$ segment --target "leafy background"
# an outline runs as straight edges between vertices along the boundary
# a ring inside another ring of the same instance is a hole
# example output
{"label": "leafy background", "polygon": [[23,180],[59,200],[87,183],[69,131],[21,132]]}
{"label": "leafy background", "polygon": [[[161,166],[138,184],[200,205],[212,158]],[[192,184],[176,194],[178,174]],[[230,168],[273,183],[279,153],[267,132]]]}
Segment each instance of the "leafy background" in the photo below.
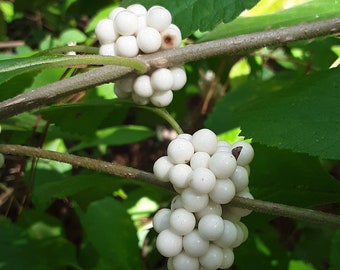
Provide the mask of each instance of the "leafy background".
{"label": "leafy background", "polygon": [[[207,126],[223,138],[233,141],[244,137],[252,140],[256,155],[251,165],[250,187],[254,198],[327,211],[339,215],[340,172],[339,71],[338,65],[340,52],[339,37],[330,36],[306,41],[295,42],[281,47],[266,48],[245,54],[217,57],[186,64],[188,79],[185,89],[175,93],[174,101],[168,109],[187,133]],[[8,156],[1,172],[0,196],[12,191],[10,198],[1,201],[0,236],[0,269],[165,269],[165,261],[154,248],[155,234],[151,227],[151,218],[157,209],[168,205],[173,193],[135,181],[88,171],[52,161],[21,158]],[[113,84],[105,84],[61,100],[50,106],[18,115],[2,122],[1,142],[28,145],[116,162],[151,172],[153,162],[164,153],[168,140],[169,127],[160,117],[147,110],[120,102],[113,94]],[[95,24],[118,5],[127,6],[135,1],[66,1],[17,0],[0,2],[0,63],[0,101],[82,71],[62,68],[35,70],[24,69],[25,73],[13,74],[3,71],[15,63],[38,63],[36,57],[26,58],[44,50],[66,45],[70,41],[98,47],[94,34]],[[199,42],[338,16],[340,9],[339,2],[334,0],[295,1],[291,0],[265,1],[245,0],[210,1],[196,0],[185,1],[141,0],[147,8],[157,3],[168,8],[187,42]],[[291,270],[340,269],[340,234],[337,228],[254,213],[243,220],[249,229],[249,240],[235,250],[235,269],[287,269]]]}

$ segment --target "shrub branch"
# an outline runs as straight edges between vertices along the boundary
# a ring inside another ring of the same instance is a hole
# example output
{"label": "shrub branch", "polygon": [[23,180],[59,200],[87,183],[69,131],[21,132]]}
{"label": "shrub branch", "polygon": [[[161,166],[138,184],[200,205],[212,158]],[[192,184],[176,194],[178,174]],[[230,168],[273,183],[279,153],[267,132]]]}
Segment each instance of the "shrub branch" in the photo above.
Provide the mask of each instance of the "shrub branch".
{"label": "shrub branch", "polygon": [[[299,25],[272,30],[248,34],[186,46],[181,48],[163,51],[149,55],[136,57],[145,63],[150,70],[161,67],[167,67],[180,65],[184,63],[219,55],[230,54],[237,54],[242,53],[267,46],[280,45],[295,41],[314,38],[340,32],[340,17],[326,20],[299,24]],[[0,121],[20,113],[47,105],[65,96],[79,92],[104,83],[109,83],[133,72],[133,69],[125,67],[109,66],[105,66],[82,73],[67,79],[50,84],[36,89],[30,92],[21,94],[0,103]]]}
{"label": "shrub branch", "polygon": [[[81,167],[130,179],[138,180],[148,184],[155,185],[169,190],[173,190],[172,186],[168,183],[158,181],[152,173],[100,160],[64,153],[26,146],[16,145],[0,144],[0,153],[11,155],[23,156],[47,159],[71,164],[74,166]],[[319,223],[340,227],[340,216],[330,214],[319,211],[291,206],[270,202],[258,200],[248,199],[236,196],[229,205],[248,209],[267,214],[276,215],[310,222]]]}

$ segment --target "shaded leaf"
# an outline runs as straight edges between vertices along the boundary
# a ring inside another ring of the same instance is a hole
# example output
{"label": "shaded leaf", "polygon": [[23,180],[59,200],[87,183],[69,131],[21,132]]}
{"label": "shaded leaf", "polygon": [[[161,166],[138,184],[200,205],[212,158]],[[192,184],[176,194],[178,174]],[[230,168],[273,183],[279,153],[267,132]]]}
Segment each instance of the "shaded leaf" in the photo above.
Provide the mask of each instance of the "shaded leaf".
{"label": "shaded leaf", "polygon": [[334,233],[331,246],[330,263],[330,270],[335,270],[340,269],[340,256],[339,258],[340,250],[340,231],[339,229]]}

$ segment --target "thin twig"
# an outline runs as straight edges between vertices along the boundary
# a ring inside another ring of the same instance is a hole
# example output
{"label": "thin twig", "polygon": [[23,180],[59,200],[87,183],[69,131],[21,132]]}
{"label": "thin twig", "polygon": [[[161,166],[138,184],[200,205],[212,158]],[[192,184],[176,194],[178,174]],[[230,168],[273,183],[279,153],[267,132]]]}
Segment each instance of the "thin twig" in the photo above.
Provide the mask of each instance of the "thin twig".
{"label": "thin twig", "polygon": [[[230,54],[237,54],[242,53],[267,46],[280,45],[299,40],[315,38],[335,33],[340,32],[340,17],[331,19],[301,24],[294,26],[237,36],[229,38],[191,45],[180,48],[162,51],[157,53],[138,57],[138,59],[143,61],[150,69],[162,67],[178,66],[184,63],[219,55]],[[21,94],[0,103],[0,121],[20,113],[47,105],[60,98],[78,92],[89,89],[94,86],[111,82],[133,72],[132,68],[121,67],[105,66],[78,75],[73,77],[38,88],[30,92]]]}
{"label": "thin twig", "polygon": [[[173,190],[170,184],[158,181],[155,176],[151,173],[112,163],[80,156],[41,149],[39,148],[17,145],[12,145],[0,144],[0,153],[11,155],[26,156],[47,159],[71,164],[75,166],[82,167],[126,178],[139,180],[145,183],[158,186],[169,190]],[[335,215],[313,210],[291,206],[258,200],[247,199],[239,197],[235,197],[230,205],[237,207],[244,208],[267,214],[277,215],[302,220],[310,222],[321,223],[340,227],[340,217]]]}

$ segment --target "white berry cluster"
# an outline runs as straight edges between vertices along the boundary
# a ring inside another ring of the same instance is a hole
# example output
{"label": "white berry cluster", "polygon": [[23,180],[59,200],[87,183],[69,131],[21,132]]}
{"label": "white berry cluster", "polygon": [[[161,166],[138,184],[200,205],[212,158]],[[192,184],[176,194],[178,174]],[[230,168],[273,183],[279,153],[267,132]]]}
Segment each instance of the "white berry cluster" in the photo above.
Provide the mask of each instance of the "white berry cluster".
{"label": "white berry cluster", "polygon": [[252,146],[248,143],[243,141],[232,144],[218,140],[215,133],[208,129],[201,129],[192,134],[181,134],[171,141],[167,149],[167,156],[160,157],[155,163],[153,168],[155,176],[162,182],[171,182],[174,188],[179,194],[175,196],[171,203],[170,209],[166,208],[160,209],[153,218],[153,224],[155,231],[159,234],[156,241],[156,247],[163,256],[168,257],[168,269],[173,270],[184,269],[188,270],[211,269],[227,269],[234,263],[233,249],[242,244],[248,237],[248,229],[239,219],[251,213],[249,210],[233,207],[228,205],[235,195],[247,198],[253,199],[248,187],[249,179],[249,163],[253,160],[254,152]]}
{"label": "white berry cluster", "polygon": [[[157,51],[179,47],[182,39],[181,31],[176,25],[172,24],[172,17],[170,12],[162,6],[153,6],[148,10],[143,6],[139,4],[133,4],[126,8],[118,7],[112,10],[107,19],[100,20],[96,26],[95,32],[100,44],[99,55],[113,56],[134,57],[140,54],[149,54]],[[122,98],[132,97],[133,101],[140,105],[145,105],[151,102],[154,106],[163,107],[169,105],[173,98],[173,92],[182,88],[185,84],[187,79],[185,71],[183,67],[176,67],[172,68],[160,68],[149,74],[142,75],[134,78],[125,78],[120,80],[115,83],[114,91],[117,97]]]}

